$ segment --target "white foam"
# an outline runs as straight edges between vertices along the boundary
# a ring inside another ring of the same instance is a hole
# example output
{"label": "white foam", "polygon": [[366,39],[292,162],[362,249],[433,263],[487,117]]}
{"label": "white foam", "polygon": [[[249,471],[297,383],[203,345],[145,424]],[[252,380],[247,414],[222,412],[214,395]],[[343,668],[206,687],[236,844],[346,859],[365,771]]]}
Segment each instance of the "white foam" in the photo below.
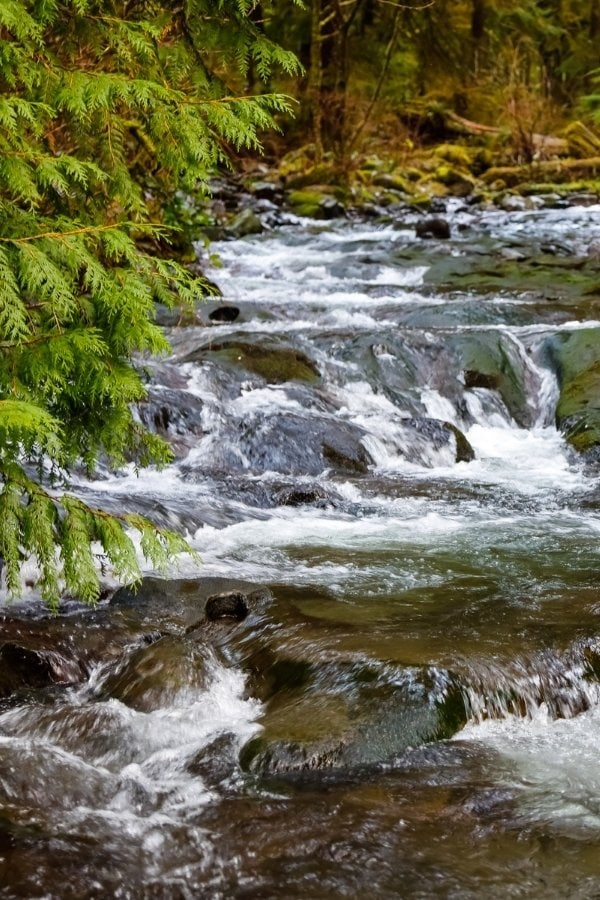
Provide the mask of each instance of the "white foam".
{"label": "white foam", "polygon": [[[187,773],[187,766],[191,759],[221,733],[233,734],[239,747],[261,728],[258,721],[263,706],[258,700],[244,697],[245,677],[238,669],[226,668],[214,659],[208,663],[209,682],[206,689],[190,689],[184,684],[178,694],[169,694],[166,707],[147,712],[139,712],[114,699],[95,703],[99,719],[105,714],[119,735],[119,740],[111,741],[111,750],[99,749],[93,733],[87,743],[85,730],[77,734],[78,754],[68,753],[60,746],[61,732],[47,710],[24,706],[13,709],[0,716],[0,727],[6,736],[1,741],[20,741],[20,734],[29,734],[29,745],[51,749],[59,764],[62,757],[80,767],[93,766],[93,771],[112,775],[113,793],[104,812],[115,811],[128,814],[134,820],[138,818],[132,797],[140,790],[157,813],[179,818],[193,812],[213,798],[200,779]],[[84,709],[87,695],[102,678],[108,668],[105,664],[92,673],[90,684],[80,691],[80,698],[73,697],[73,724],[77,726],[76,710],[79,701]],[[149,825],[140,820],[140,826],[145,832]],[[72,810],[75,816],[83,814],[81,810]],[[58,710],[59,721],[64,711]]]}
{"label": "white foam", "polygon": [[461,473],[461,477],[490,483],[507,485],[516,492],[533,495],[556,491],[564,493],[587,489],[589,485],[580,468],[571,464],[564,438],[553,428],[535,428],[531,430],[512,428],[505,424],[475,424],[465,434],[476,452],[476,460],[468,465]]}
{"label": "white foam", "polygon": [[428,416],[434,418],[444,421],[448,421],[454,424],[458,424],[456,410],[453,403],[448,398],[444,397],[436,390],[429,388],[424,388],[421,392],[420,398]]}
{"label": "white foam", "polygon": [[378,285],[411,286],[415,286],[422,285],[425,274],[429,271],[430,266],[416,266],[412,267],[400,268],[383,267],[379,272],[375,278],[370,280],[370,283]]}
{"label": "white foam", "polygon": [[499,755],[498,779],[516,791],[521,814],[532,820],[550,821],[556,826],[600,830],[600,769],[598,765],[598,748],[600,744],[600,708],[597,707],[574,718],[553,720],[543,705],[532,718],[525,719],[512,717],[502,720],[488,720],[480,724],[468,726],[457,735],[456,739],[479,743],[493,748]]}

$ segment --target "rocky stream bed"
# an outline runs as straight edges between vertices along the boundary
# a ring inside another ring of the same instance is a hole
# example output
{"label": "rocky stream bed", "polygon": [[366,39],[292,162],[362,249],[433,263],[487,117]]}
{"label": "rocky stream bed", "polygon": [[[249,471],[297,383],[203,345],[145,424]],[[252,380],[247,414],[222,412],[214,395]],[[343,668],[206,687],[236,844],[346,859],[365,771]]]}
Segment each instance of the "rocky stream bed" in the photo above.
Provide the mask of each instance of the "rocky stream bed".
{"label": "rocky stream bed", "polygon": [[[30,587],[21,603],[0,608],[0,884],[5,897],[237,898],[446,897],[591,897],[600,893],[600,590],[600,404],[600,205],[584,196],[572,201],[529,198],[526,209],[500,209],[452,199],[426,213],[404,209],[387,221],[301,219],[266,205],[255,207],[261,231],[212,245],[223,263],[213,274],[222,292],[184,325],[165,315],[173,351],[169,359],[143,361],[150,392],[139,419],[171,442],[177,461],[164,472],[101,472],[95,482],[74,485],[84,499],[110,510],[134,509],[187,533],[203,564],[184,559],[169,578],[148,573],[139,592],[108,587],[106,599],[93,611],[66,600],[55,618],[44,612]],[[430,222],[444,217],[448,235]]]}

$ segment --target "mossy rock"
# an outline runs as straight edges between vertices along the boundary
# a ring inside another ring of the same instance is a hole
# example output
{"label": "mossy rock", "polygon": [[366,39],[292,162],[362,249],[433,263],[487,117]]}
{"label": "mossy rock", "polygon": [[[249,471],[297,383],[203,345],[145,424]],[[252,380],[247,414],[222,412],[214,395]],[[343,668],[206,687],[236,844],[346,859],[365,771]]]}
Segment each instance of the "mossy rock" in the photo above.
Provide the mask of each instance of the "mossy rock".
{"label": "mossy rock", "polygon": [[286,187],[291,190],[299,190],[307,186],[314,185],[324,185],[337,186],[340,182],[340,176],[339,171],[333,164],[323,163],[311,167],[299,173],[290,175],[286,178]]}
{"label": "mossy rock", "polygon": [[285,177],[293,173],[299,173],[313,167],[316,153],[314,144],[309,144],[300,148],[290,151],[282,157],[278,165],[278,172],[281,176]]}
{"label": "mossy rock", "polygon": [[475,186],[475,181],[470,176],[449,164],[445,164],[438,167],[435,171],[435,178],[444,185],[449,188],[454,195],[462,196],[466,196],[472,192]]}
{"label": "mossy rock", "polygon": [[597,192],[600,187],[600,183],[596,180],[578,180],[564,183],[545,182],[535,183],[528,183],[517,186],[514,190],[521,195],[526,196],[543,196],[551,194],[555,194],[561,197],[567,197],[572,194],[586,191]]}
{"label": "mossy rock", "polygon": [[377,156],[372,156],[364,160],[361,164],[361,169],[370,172],[390,172],[393,165],[392,160],[383,160]]}
{"label": "mossy rock", "polygon": [[360,207],[364,205],[375,203],[378,198],[375,192],[368,187],[361,183],[355,183],[352,189],[352,203],[356,206]]}
{"label": "mossy rock", "polygon": [[298,381],[312,383],[320,379],[320,374],[314,363],[301,353],[290,348],[249,344],[238,342],[211,345],[210,352],[216,354],[222,359],[263,378],[270,384],[278,384],[290,381]]}
{"label": "mossy rock", "polygon": [[402,193],[411,194],[414,190],[414,186],[410,181],[397,174],[383,173],[377,173],[372,180],[372,184],[376,187],[381,187],[389,190],[398,191]]}
{"label": "mossy rock", "polygon": [[247,208],[242,210],[238,213],[227,227],[227,231],[235,237],[240,238],[247,236],[259,234],[264,230],[262,223],[258,215],[251,208]]}
{"label": "mossy rock", "polygon": [[403,177],[412,182],[417,182],[421,179],[423,174],[421,170],[415,167],[408,167],[403,169]]}
{"label": "mossy rock", "polygon": [[423,207],[427,207],[433,198],[445,198],[452,194],[451,189],[433,176],[427,176],[419,182],[410,200],[411,204]]}
{"label": "mossy rock", "polygon": [[321,219],[325,220],[335,218],[343,214],[343,207],[332,193],[314,187],[310,190],[297,190],[290,193],[287,198],[288,205],[297,215],[308,218]]}
{"label": "mossy rock", "polygon": [[459,144],[453,144],[446,143],[438,145],[434,150],[434,155],[455,167],[466,169],[470,169],[474,154],[467,148]]}
{"label": "mossy rock", "polygon": [[556,368],[560,391],[556,412],[556,424],[563,432],[567,440],[576,450],[584,452],[600,445],[600,328],[590,328],[576,331],[569,334],[559,333],[550,340],[549,352]]}
{"label": "mossy rock", "polygon": [[510,414],[521,427],[530,427],[533,423],[533,412],[528,400],[529,393],[527,381],[530,376],[513,345],[502,336],[491,332],[457,335],[456,347],[462,363],[466,389],[483,388],[498,391]]}
{"label": "mossy rock", "polygon": [[488,147],[478,147],[473,154],[469,167],[471,174],[479,176],[493,165],[494,161],[494,154]]}

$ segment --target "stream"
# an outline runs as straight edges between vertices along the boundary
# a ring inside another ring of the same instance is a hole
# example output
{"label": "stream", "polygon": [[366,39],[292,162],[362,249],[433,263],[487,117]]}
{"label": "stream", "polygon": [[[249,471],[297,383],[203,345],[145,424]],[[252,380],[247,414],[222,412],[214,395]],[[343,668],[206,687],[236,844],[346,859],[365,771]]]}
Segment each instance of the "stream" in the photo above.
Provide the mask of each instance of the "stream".
{"label": "stream", "polygon": [[[600,330],[600,262],[591,250],[600,239],[600,206],[587,202],[549,205],[536,200],[510,211],[449,202],[450,240],[417,239],[414,212],[388,223],[290,220],[257,235],[210,246],[221,262],[212,272],[224,295],[200,308],[198,323],[168,327],[172,356],[142,361],[150,392],[138,415],[147,427],[171,440],[177,460],[165,470],[101,472],[93,483],[75,479],[75,489],[86,501],[112,511],[134,510],[187,533],[202,562],[184,557],[168,578],[148,571],[138,594],[122,587],[90,611],[68,600],[52,618],[32,598],[0,610],[4,643],[0,647],[0,888],[4,897],[229,898],[585,898],[600,896],[600,500],[597,457],[577,455],[554,425],[561,361],[572,337]],[[226,591],[242,597],[243,613],[223,618],[205,616],[206,599]]]}

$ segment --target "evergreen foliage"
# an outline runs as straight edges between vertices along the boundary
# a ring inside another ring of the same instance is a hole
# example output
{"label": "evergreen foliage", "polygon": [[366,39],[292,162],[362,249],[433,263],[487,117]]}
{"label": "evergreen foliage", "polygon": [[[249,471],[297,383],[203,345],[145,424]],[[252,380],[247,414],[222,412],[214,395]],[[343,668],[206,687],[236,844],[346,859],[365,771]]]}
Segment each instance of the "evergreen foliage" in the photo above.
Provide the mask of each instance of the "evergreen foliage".
{"label": "evergreen foliage", "polygon": [[265,79],[275,64],[289,74],[297,71],[296,59],[265,37],[251,19],[252,0],[186,0],[175,6],[156,0],[1,0],[0,11],[0,545],[9,591],[15,596],[20,590],[19,570],[23,559],[34,554],[40,564],[42,596],[51,604],[57,603],[62,583],[79,598],[92,603],[98,596],[99,585],[92,544],[97,541],[120,579],[133,580],[140,575],[128,528],[138,529],[144,554],[157,566],[186,545],[176,534],[160,531],[140,516],[111,516],[43,484],[42,468],[56,474],[81,461],[91,473],[101,456],[114,466],[132,458],[142,465],[169,461],[168,446],[135,423],[130,406],[144,397],[144,386],[131,361],[138,354],[165,352],[168,343],[153,321],[154,302],[192,304],[203,290],[202,284],[174,260],[145,253],[148,237],[168,241],[163,215],[164,202],[177,191],[197,190],[226,158],[226,147],[259,147],[259,131],[273,124],[273,114],[288,108],[286,99],[278,95],[240,96],[230,89],[225,73],[243,75],[250,65]]}

